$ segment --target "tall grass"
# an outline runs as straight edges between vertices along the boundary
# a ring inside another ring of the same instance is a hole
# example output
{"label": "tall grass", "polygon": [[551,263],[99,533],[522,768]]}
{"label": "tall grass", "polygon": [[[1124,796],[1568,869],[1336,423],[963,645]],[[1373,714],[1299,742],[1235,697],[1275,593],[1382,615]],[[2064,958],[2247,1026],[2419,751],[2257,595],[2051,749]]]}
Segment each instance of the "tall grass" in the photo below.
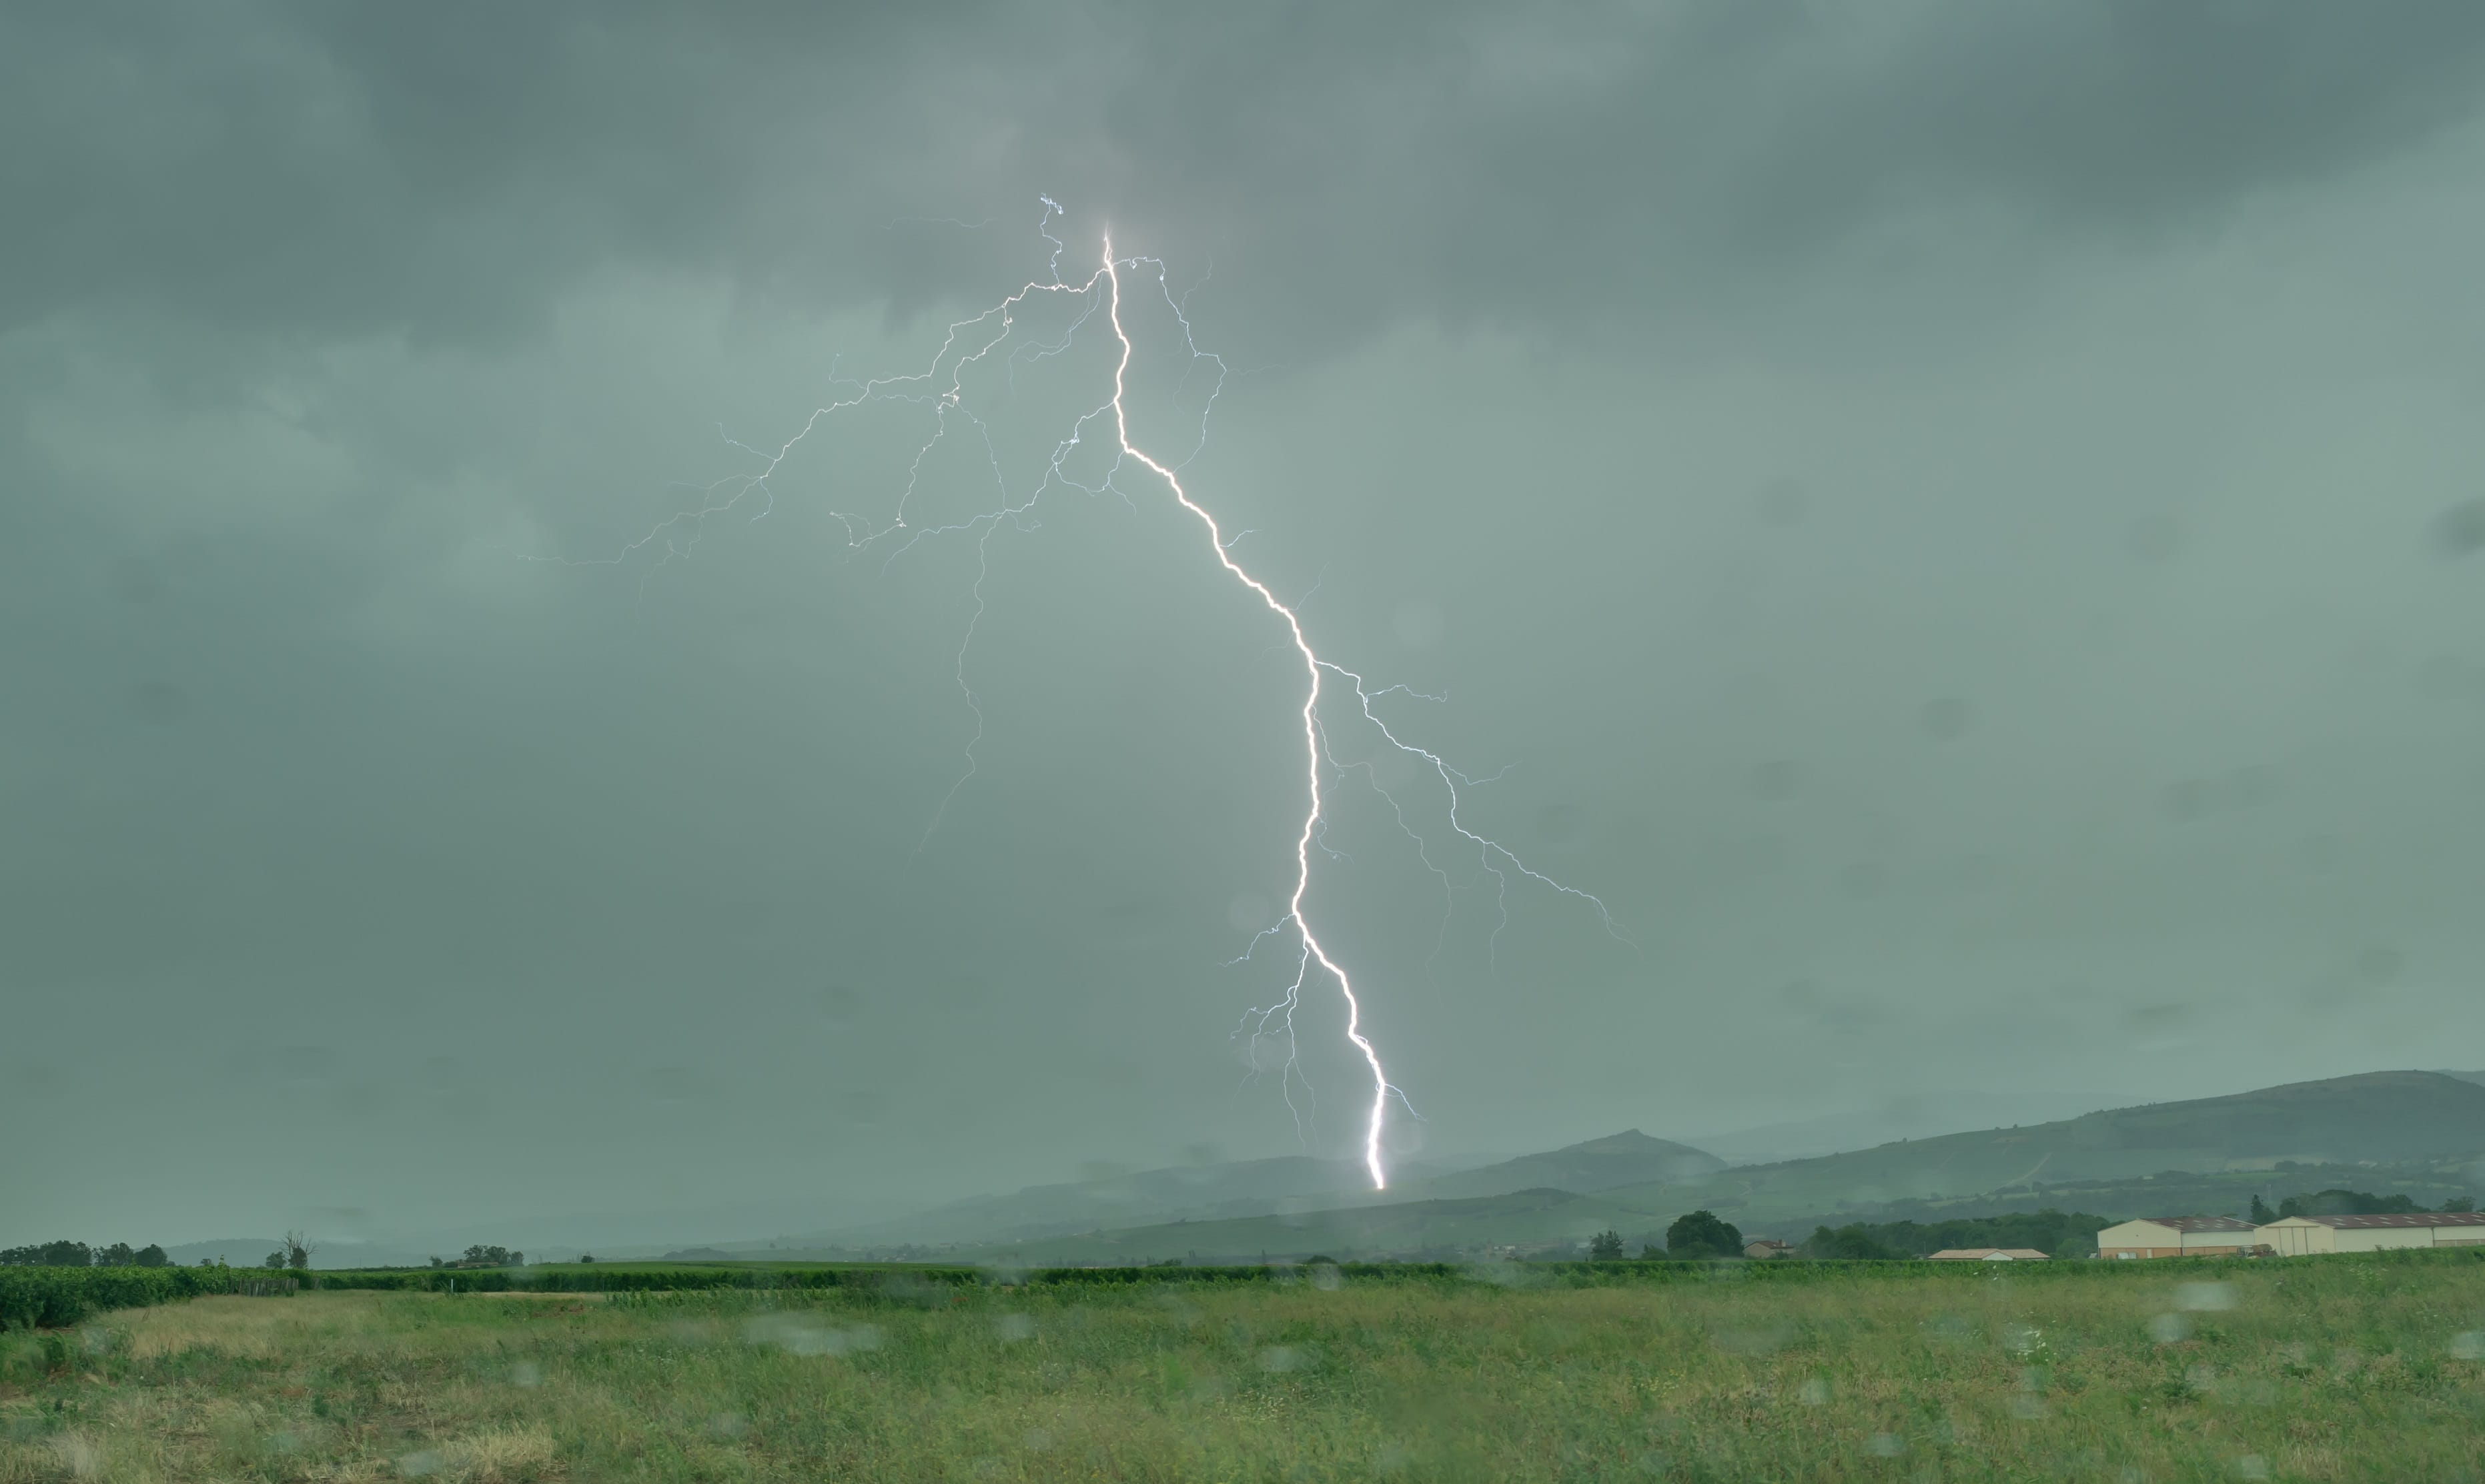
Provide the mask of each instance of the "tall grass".
{"label": "tall grass", "polygon": [[1685,1269],[1659,1280],[1506,1268],[1501,1284],[1449,1277],[967,1287],[939,1284],[611,1295],[315,1292],[284,1302],[227,1298],[111,1314],[71,1336],[0,1337],[0,1484],[79,1477],[159,1479],[769,1480],[1985,1479],[2473,1478],[2485,1416],[2485,1262],[2317,1257],[2285,1262],[1910,1270]]}

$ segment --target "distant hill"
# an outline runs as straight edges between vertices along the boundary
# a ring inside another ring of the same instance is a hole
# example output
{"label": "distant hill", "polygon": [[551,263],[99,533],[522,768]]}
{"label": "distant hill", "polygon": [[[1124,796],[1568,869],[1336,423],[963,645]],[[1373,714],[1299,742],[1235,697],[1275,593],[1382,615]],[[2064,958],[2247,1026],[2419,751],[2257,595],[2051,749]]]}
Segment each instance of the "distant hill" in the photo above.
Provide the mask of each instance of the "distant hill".
{"label": "distant hill", "polygon": [[1591,1196],[1546,1188],[1461,1200],[1416,1201],[1289,1214],[1161,1224],[997,1246],[961,1255],[981,1260],[1030,1264],[1133,1263],[1177,1259],[1203,1264],[1299,1258],[1318,1254],[1346,1260],[1371,1255],[1468,1253],[1494,1244],[1577,1243],[1609,1226],[1644,1226],[1646,1213]]}
{"label": "distant hill", "polygon": [[1299,1156],[1147,1171],[1097,1179],[1028,1187],[1006,1195],[969,1198],[903,1218],[792,1240],[855,1249],[881,1245],[1020,1242],[1108,1229],[1500,1195],[1539,1188],[1584,1194],[1615,1186],[1705,1176],[1727,1168],[1724,1161],[1698,1149],[1633,1130],[1464,1171],[1413,1165],[1395,1170],[1390,1190],[1372,1192],[1362,1164]]}
{"label": "distant hill", "polygon": [[2129,1097],[2093,1092],[1998,1093],[1964,1091],[1928,1091],[1898,1093],[1844,1112],[1696,1136],[1698,1147],[1736,1164],[1774,1163],[1831,1154],[1898,1141],[1933,1137],[1960,1130],[2051,1121],[2095,1110],[2126,1105]]}
{"label": "distant hill", "polygon": [[[1863,1150],[1768,1165],[1700,1170],[1586,1192],[1539,1189],[1224,1219],[1150,1225],[1028,1247],[1022,1260],[1088,1261],[1130,1257],[1282,1255],[1402,1253],[1572,1240],[1611,1226],[1635,1242],[1687,1210],[1705,1206],[1758,1233],[1865,1210],[1971,1213],[2076,1202],[2086,1209],[2186,1209],[2204,1201],[2240,1205],[2251,1190],[2292,1188],[2280,1163],[2332,1172],[2393,1170],[2389,1183],[2438,1194],[2467,1193],[2478,1183],[2461,1157],[2485,1152],[2485,1085],[2439,1073],[2400,1070],[2285,1085],[2239,1094],[2116,1109],[2048,1123],[1897,1142]],[[1612,1168],[1574,1151],[1618,1144],[1602,1141],[1487,1168],[1497,1171],[1571,1158],[1586,1169]],[[1435,1180],[1403,1196],[1430,1195],[1447,1182]]]}
{"label": "distant hill", "polygon": [[1691,1197],[1725,1215],[1731,1208],[1767,1217],[1832,1211],[1844,1206],[1979,1195],[2071,1182],[2128,1179],[2164,1172],[2212,1173],[2271,1166],[2281,1159],[2307,1164],[2401,1163],[2485,1151],[2485,1086],[2428,1071],[2391,1071],[2292,1084],[2242,1093],[2103,1111],[2055,1122],[1904,1141],[1836,1155],[1735,1169],[1689,1185],[1672,1182],[1604,1191],[1609,1200],[1653,1207]]}
{"label": "distant hill", "polygon": [[165,1248],[170,1263],[178,1266],[193,1266],[203,1261],[212,1262],[220,1258],[232,1266],[258,1266],[268,1254],[283,1246],[280,1238],[224,1238],[169,1245]]}
{"label": "distant hill", "polygon": [[1703,1150],[1632,1130],[1420,1182],[1399,1182],[1408,1198],[1436,1199],[1500,1195],[1541,1188],[1584,1194],[1625,1186],[1697,1178],[1727,1169],[1726,1161]]}
{"label": "distant hill", "polygon": [[[1169,1221],[1264,1214],[1285,1207],[1331,1206],[1369,1198],[1368,1178],[1360,1163],[1298,1156],[1144,1171],[1094,1179],[1028,1187],[1007,1194],[968,1198],[900,1218],[838,1229],[801,1240],[854,1247],[1028,1238]],[[1419,1169],[1418,1177],[1440,1172]]]}

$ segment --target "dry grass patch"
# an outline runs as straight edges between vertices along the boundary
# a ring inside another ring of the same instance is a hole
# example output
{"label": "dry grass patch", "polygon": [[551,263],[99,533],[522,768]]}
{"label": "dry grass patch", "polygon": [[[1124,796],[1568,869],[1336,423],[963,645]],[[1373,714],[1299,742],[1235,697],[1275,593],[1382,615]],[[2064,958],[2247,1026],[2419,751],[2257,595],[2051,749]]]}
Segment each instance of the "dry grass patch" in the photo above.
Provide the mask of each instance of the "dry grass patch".
{"label": "dry grass patch", "polygon": [[623,1478],[642,1481],[951,1480],[1505,1481],[2057,1478],[2429,1480],[2471,1477],[2485,1416],[2485,1264],[2308,1263],[2237,1266],[2229,1305],[2186,1309],[2176,1275],[1948,1281],[1864,1274],[1801,1283],[1766,1282],[1511,1288],[1450,1282],[1127,1290],[979,1290],[927,1305],[864,1294],[720,1293],[565,1308],[425,1294],[328,1294],[225,1300],[107,1317],[69,1373],[1,1371],[0,1484],[54,1484],[70,1478],[321,1484],[413,1476],[474,1484]]}

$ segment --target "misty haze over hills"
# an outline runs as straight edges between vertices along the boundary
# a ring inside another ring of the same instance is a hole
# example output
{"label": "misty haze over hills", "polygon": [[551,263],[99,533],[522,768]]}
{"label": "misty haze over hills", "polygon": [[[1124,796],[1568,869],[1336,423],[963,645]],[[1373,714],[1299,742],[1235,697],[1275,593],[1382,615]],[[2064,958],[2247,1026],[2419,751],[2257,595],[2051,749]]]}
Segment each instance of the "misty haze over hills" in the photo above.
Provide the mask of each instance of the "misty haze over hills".
{"label": "misty haze over hills", "polygon": [[[1430,1199],[1423,1189],[1323,1210],[1146,1227],[978,1249],[1032,1261],[1141,1260],[1176,1255],[1207,1260],[1267,1255],[1445,1253],[1498,1245],[1575,1242],[1603,1228],[1652,1235],[1684,1210],[1707,1207],[1757,1233],[1902,1210],[1912,1215],[1979,1215],[2048,1205],[2128,1214],[2180,1214],[2200,1200],[2240,1206],[2250,1191],[2288,1193],[2354,1180],[2362,1188],[2444,1197],[2485,1191],[2485,1085],[2469,1076],[2408,1071],[2361,1074],[2221,1096],[2100,1111],[2055,1122],[1956,1133],[1771,1165],[1726,1167],[1719,1160],[1636,1184],[1546,1180],[1537,1187],[1468,1199]],[[1492,1168],[1554,1173],[1588,1145]]]}
{"label": "misty haze over hills", "polygon": [[[652,1256],[682,1250],[745,1259],[897,1253],[1053,1262],[1467,1251],[1575,1241],[1599,1228],[1651,1233],[1693,1206],[1710,1208],[1752,1230],[1805,1231],[1813,1222],[1902,1214],[1929,1218],[2052,1206],[2132,1215],[2239,1207],[2252,1193],[2272,1197],[2341,1184],[2440,1200],[2485,1191],[2485,1072],[2374,1072],[2220,1096],[2120,1107],[2050,1121],[1906,1138],[1820,1156],[1734,1166],[1707,1150],[1632,1131],[1507,1159],[1407,1168],[1386,1192],[1370,1191],[1357,1163],[1298,1157],[1198,1165],[1113,1174],[946,1202],[912,1213],[841,1227],[780,1227],[775,1238],[749,1235],[764,1212],[531,1219],[453,1230],[321,1241],[314,1266],[418,1263],[481,1241],[522,1248],[540,1260],[567,1259],[584,1248],[607,1256]],[[175,1260],[258,1261],[274,1238],[230,1238],[170,1246]]]}

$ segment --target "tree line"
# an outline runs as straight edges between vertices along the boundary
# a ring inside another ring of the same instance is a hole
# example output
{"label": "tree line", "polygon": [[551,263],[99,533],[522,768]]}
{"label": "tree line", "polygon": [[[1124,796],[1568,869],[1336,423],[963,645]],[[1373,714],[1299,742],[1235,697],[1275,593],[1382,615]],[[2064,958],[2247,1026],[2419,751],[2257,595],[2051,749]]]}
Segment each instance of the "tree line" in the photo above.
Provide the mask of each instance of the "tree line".
{"label": "tree line", "polygon": [[161,1245],[151,1244],[134,1250],[127,1243],[116,1243],[103,1247],[92,1247],[82,1242],[65,1240],[0,1249],[0,1266],[91,1267],[163,1267],[171,1265],[171,1260]]}
{"label": "tree line", "polygon": [[[2274,1212],[2256,1193],[2251,1199],[2250,1219],[2259,1225],[2289,1217],[2387,1214],[2432,1214],[2434,1210],[2404,1195],[2384,1196],[2334,1187],[2317,1193],[2285,1197]],[[2438,1210],[2442,1213],[2473,1213],[2476,1204],[2472,1198],[2463,1197],[2446,1201]]]}
{"label": "tree line", "polygon": [[[2092,1214],[2048,1210],[1931,1222],[1853,1223],[1837,1228],[1819,1225],[1811,1237],[1785,1254],[1817,1259],[1894,1260],[1922,1257],[1937,1251],[1965,1248],[2010,1248],[2038,1250],[2057,1256],[2086,1256],[2094,1250],[2095,1233],[2113,1222]],[[1641,1259],[1699,1260],[1744,1256],[1748,1240],[1736,1226],[1703,1208],[1677,1218],[1664,1234],[1662,1247],[1652,1240],[1642,1245]],[[1621,1260],[1626,1256],[1625,1240],[1610,1228],[1590,1240],[1590,1260]]]}

